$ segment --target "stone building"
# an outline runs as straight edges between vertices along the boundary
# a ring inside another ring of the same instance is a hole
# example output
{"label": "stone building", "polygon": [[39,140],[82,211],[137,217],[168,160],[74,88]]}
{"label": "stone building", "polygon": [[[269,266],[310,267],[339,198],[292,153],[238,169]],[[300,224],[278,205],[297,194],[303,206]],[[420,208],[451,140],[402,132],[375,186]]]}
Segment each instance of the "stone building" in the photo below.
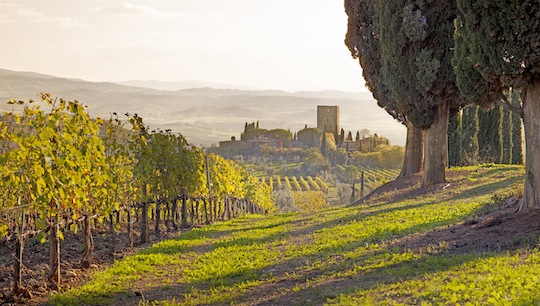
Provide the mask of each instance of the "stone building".
{"label": "stone building", "polygon": [[339,106],[317,106],[317,128],[326,133],[332,133],[336,139],[338,139],[340,128]]}

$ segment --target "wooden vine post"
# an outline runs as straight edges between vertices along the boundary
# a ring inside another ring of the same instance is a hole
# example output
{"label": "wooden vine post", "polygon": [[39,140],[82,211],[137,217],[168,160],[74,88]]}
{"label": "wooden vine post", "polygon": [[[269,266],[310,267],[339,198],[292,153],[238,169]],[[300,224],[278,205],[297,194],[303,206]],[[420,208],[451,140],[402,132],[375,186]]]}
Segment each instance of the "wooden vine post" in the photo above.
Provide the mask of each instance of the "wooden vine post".
{"label": "wooden vine post", "polygon": [[[49,263],[50,271],[48,277],[49,282],[52,288],[57,290],[60,289],[60,283],[61,279],[60,270],[60,250],[59,227],[59,217],[58,213],[49,218],[49,223],[50,227],[49,234],[50,254],[50,258]],[[56,210],[58,210],[58,205],[52,205],[52,208],[56,207]]]}
{"label": "wooden vine post", "polygon": [[20,229],[14,238],[15,241],[14,246],[14,253],[15,255],[13,277],[14,277],[14,288],[13,293],[17,294],[21,293],[24,287],[22,281],[23,281],[22,276],[23,259],[23,255],[26,237],[25,230],[25,223],[26,223],[24,210],[21,214],[21,222]]}
{"label": "wooden vine post", "polygon": [[187,193],[186,188],[182,187],[181,190],[181,198],[182,202],[181,211],[181,227],[186,228],[188,227],[187,220]]}
{"label": "wooden vine post", "polygon": [[85,251],[81,263],[81,267],[86,269],[90,267],[92,263],[92,259],[94,247],[93,236],[92,238],[91,227],[91,214],[87,212],[84,216],[84,218],[83,225],[84,229]]}

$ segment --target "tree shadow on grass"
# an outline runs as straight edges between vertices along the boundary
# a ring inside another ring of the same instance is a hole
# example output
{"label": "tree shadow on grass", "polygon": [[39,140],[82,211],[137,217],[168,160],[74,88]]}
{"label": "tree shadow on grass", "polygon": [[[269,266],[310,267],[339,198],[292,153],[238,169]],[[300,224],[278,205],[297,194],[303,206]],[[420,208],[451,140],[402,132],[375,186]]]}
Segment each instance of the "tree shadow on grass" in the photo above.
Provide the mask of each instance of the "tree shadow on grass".
{"label": "tree shadow on grass", "polygon": [[[278,262],[269,262],[257,268],[238,270],[215,277],[188,282],[178,282],[150,289],[139,290],[140,295],[144,295],[147,300],[168,300],[174,296],[179,303],[189,298],[189,294],[194,292],[233,291],[247,282],[255,282],[242,292],[232,293],[217,303],[232,303],[290,305],[311,303],[320,304],[342,293],[347,294],[359,290],[371,289],[370,284],[385,281],[392,282],[397,281],[387,276],[378,276],[399,269],[412,269],[409,274],[405,273],[399,280],[415,279],[415,271],[442,271],[481,256],[489,257],[491,253],[477,252],[474,248],[470,250],[475,255],[470,259],[463,253],[451,253],[453,265],[447,266],[431,266],[432,262],[444,261],[448,254],[434,255],[366,271],[348,278],[331,277],[328,283],[311,286],[305,285],[308,279],[318,278],[352,269],[350,260],[345,261],[335,260],[344,253],[352,252],[367,245],[376,243],[389,245],[380,250],[378,254],[393,252],[390,242],[407,238],[414,233],[445,233],[455,227],[440,228],[474,216],[483,211],[482,207],[468,214],[428,223],[419,224],[400,230],[387,229],[370,236],[354,241],[321,248],[312,253],[289,256]],[[213,229],[191,234],[187,233],[176,239],[183,240],[210,239],[202,249],[198,246],[185,247],[182,252],[198,251],[200,253],[209,252],[219,248],[230,248],[255,246],[274,248],[271,243],[287,237],[310,237],[318,231],[327,228],[332,228],[397,211],[424,208],[439,202],[439,200],[397,207],[369,207],[371,211],[356,211],[359,207],[349,208],[352,213],[343,217],[343,210],[330,211],[323,217],[330,220],[303,227],[301,226],[312,221],[319,215],[302,216],[294,221],[277,219],[269,224],[262,225],[255,223],[251,227],[248,220],[239,220],[232,222],[237,228]],[[468,198],[475,195],[488,194],[494,189],[508,186],[519,181],[520,177],[511,177],[500,182],[477,186],[465,191],[466,196],[446,194],[444,200]],[[286,224],[290,229],[253,239],[240,237],[234,239],[234,233],[241,231],[272,229]],[[116,305],[120,298],[120,305],[137,303],[141,298],[132,293],[118,293],[114,300]],[[164,253],[169,254],[175,250],[165,248],[149,249],[149,253]],[[497,247],[493,254],[503,252],[512,248],[511,244]],[[360,264],[375,253],[360,256],[352,264]],[[398,250],[406,250],[411,244],[408,241],[406,245],[397,245]],[[329,262],[319,267],[311,267],[312,262]],[[289,289],[297,286],[299,290],[288,290],[283,294],[278,293],[282,288]],[[418,247],[426,246],[428,242],[420,241]],[[287,273],[291,273],[295,277],[288,278]],[[225,241],[223,237],[233,237]],[[470,238],[464,237],[465,242]]]}
{"label": "tree shadow on grass", "polygon": [[449,199],[451,200],[461,200],[485,194],[493,194],[494,190],[502,189],[518,183],[523,182],[523,177],[516,176],[510,177],[505,179],[490,183],[477,186],[455,195]]}
{"label": "tree shadow on grass", "polygon": [[[450,218],[446,220],[412,226],[398,231],[390,231],[379,233],[351,243],[324,248],[307,255],[300,255],[291,257],[277,263],[270,263],[259,268],[241,270],[191,282],[166,287],[168,294],[176,297],[176,301],[184,301],[185,297],[176,293],[186,294],[194,290],[200,292],[216,290],[224,290],[228,288],[233,291],[235,287],[251,281],[260,281],[261,283],[241,294],[231,294],[223,303],[239,303],[260,300],[255,304],[293,305],[304,304],[305,300],[309,300],[315,304],[323,303],[329,298],[337,296],[341,293],[347,294],[358,289],[368,289],[373,285],[383,282],[391,283],[398,280],[390,276],[393,271],[401,271],[400,281],[416,278],[418,271],[429,272],[443,271],[453,266],[462,264],[479,256],[492,256],[484,252],[477,256],[469,257],[464,254],[454,254],[448,265],[437,265],[433,263],[443,262],[448,255],[444,254],[430,255],[426,257],[402,262],[385,267],[375,268],[348,278],[332,277],[329,283],[312,286],[304,286],[309,279],[350,271],[355,263],[360,265],[372,256],[405,251],[405,246],[392,251],[390,245],[375,252],[358,256],[352,263],[348,261],[332,260],[332,258],[357,249],[371,243],[385,243],[405,237],[409,234],[421,231],[428,232],[435,228],[454,223],[456,218]],[[163,296],[164,290],[159,288],[145,291],[144,295],[148,298],[157,300]],[[310,263],[326,261],[330,263],[320,268],[310,267]],[[279,293],[283,288],[290,289],[297,286],[300,290],[285,290],[286,294]],[[287,272],[297,276],[293,278],[287,278]],[[273,278],[281,279],[281,281],[272,281]],[[410,270],[410,274],[403,272]]]}

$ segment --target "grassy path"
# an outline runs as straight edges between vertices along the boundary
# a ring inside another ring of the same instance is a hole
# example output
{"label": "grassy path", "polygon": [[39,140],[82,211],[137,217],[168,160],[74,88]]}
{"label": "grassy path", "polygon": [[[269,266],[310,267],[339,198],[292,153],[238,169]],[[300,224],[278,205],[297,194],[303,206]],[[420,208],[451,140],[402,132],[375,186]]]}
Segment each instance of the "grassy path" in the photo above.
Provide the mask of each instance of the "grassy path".
{"label": "grassy path", "polygon": [[416,194],[417,186],[410,187],[410,192],[395,197],[390,193],[361,206],[327,209],[313,214],[289,214],[266,217],[252,216],[193,230],[174,239],[161,242],[119,262],[103,272],[96,273],[88,284],[56,296],[50,302],[54,304],[123,305],[311,305],[332,304],[355,305],[378,304],[453,304],[457,302],[486,304],[540,303],[540,255],[534,247],[538,241],[528,241],[512,249],[504,245],[460,249],[451,233],[467,221],[499,208],[498,200],[520,192],[523,173],[523,167],[494,167],[490,168],[471,168],[452,172],[449,186],[442,186],[435,192]]}

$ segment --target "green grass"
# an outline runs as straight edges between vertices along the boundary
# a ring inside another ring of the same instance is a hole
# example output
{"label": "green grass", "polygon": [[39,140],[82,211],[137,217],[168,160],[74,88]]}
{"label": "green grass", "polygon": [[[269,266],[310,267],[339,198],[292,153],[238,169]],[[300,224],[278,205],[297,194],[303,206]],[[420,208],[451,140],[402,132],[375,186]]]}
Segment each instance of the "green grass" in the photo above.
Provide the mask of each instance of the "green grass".
{"label": "green grass", "polygon": [[325,303],[343,305],[430,305],[481,304],[523,305],[540,304],[540,255],[535,242],[528,246],[510,251],[503,249],[462,254],[452,253],[445,241],[423,247],[403,245],[396,243],[407,237],[428,234],[432,231],[443,229],[497,209],[501,198],[520,193],[524,168],[516,166],[467,168],[450,182],[452,187],[428,196],[387,202],[375,202],[365,206],[327,208],[315,213],[277,215],[266,217],[250,216],[193,230],[172,240],[164,241],[123,260],[104,271],[95,274],[87,284],[55,296],[52,300],[53,304],[113,305],[119,300],[129,303],[176,305],[215,305],[268,303],[279,305],[319,305]]}

